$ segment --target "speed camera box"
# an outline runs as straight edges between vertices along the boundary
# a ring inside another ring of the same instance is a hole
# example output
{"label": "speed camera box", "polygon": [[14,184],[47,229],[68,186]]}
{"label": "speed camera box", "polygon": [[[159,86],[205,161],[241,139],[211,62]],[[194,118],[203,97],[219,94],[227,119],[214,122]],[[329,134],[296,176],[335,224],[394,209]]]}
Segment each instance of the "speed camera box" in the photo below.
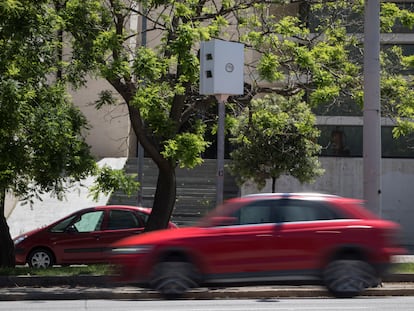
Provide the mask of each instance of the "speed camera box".
{"label": "speed camera box", "polygon": [[215,40],[201,42],[200,51],[200,94],[207,95],[215,95],[219,94],[234,95],[239,95],[243,94],[244,74],[244,45],[240,43],[224,41],[223,40],[213,39]]}

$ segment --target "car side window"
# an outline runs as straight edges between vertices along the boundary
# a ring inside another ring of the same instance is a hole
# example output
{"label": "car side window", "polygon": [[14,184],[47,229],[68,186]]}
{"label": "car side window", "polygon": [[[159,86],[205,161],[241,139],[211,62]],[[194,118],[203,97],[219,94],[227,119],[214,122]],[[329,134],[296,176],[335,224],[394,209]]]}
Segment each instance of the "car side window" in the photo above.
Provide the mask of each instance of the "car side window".
{"label": "car side window", "polygon": [[137,212],[138,218],[140,222],[140,226],[145,227],[145,226],[148,221],[149,215],[145,213],[141,212]]}
{"label": "car side window", "polygon": [[127,229],[136,228],[140,227],[140,223],[137,217],[133,212],[124,210],[111,210],[109,214],[109,219],[107,229],[110,230]]}
{"label": "car side window", "polygon": [[343,218],[339,213],[335,212],[330,206],[323,202],[314,200],[301,200],[291,199],[286,201],[282,208],[283,210],[283,222],[309,221],[326,220],[339,219]]}
{"label": "car side window", "polygon": [[72,226],[76,229],[77,232],[88,232],[99,231],[101,226],[104,215],[104,211],[91,211],[93,212],[88,212],[81,215],[80,219],[75,222],[74,222]]}
{"label": "car side window", "polygon": [[58,223],[50,229],[50,232],[57,233],[61,233],[65,232],[65,231],[70,223],[75,219],[76,215],[73,215],[73,216],[66,218]]}
{"label": "car side window", "polygon": [[271,215],[272,211],[272,207],[271,200],[262,200],[264,201],[259,201],[242,207],[238,210],[235,216],[238,220],[238,224],[243,225],[252,224],[269,223],[273,222]]}

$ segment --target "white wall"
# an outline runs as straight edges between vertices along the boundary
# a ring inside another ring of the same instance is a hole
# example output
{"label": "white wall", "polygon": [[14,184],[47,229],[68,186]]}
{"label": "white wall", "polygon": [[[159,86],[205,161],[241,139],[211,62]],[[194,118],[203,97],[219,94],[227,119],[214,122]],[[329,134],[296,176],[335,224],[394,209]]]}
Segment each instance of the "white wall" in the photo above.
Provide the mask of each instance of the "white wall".
{"label": "white wall", "polygon": [[[404,244],[410,245],[414,245],[414,159],[382,159],[382,217],[393,220],[401,224],[403,231]],[[325,174],[317,179],[313,184],[301,184],[294,178],[286,176],[281,177],[276,183],[276,192],[295,192],[308,191],[328,193],[348,197],[358,198],[363,199],[363,158],[356,158],[324,157],[320,159],[322,165],[325,170]],[[271,192],[271,181],[269,180],[264,189],[259,191],[253,183],[246,183],[241,190],[242,195],[258,192]]]}
{"label": "white wall", "polygon": [[[72,92],[73,100],[88,120],[90,128],[87,133],[86,141],[91,147],[92,154],[98,158],[111,157],[125,157],[129,156],[131,150],[135,149],[136,140],[134,140],[135,136],[131,131],[127,106],[120,100],[120,104],[115,106],[105,106],[98,110],[95,108],[94,103],[98,98],[99,93],[106,89],[113,90],[111,86],[104,80],[99,80],[89,79],[86,87]],[[136,156],[133,152],[132,156]]]}

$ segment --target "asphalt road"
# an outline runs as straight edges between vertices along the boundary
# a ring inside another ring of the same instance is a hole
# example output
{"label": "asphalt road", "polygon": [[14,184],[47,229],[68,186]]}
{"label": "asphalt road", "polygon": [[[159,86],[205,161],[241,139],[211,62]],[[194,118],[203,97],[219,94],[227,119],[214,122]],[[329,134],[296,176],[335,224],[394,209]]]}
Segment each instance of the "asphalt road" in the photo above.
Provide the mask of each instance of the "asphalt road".
{"label": "asphalt road", "polygon": [[215,310],[238,311],[271,311],[369,311],[414,310],[414,297],[398,297],[370,298],[363,297],[351,299],[322,299],[318,298],[296,299],[279,298],[267,299],[237,299],[205,300],[179,300],[175,301],[145,300],[140,301],[128,300],[104,300],[56,301],[24,301],[0,302],[0,311],[29,311],[42,311],[53,310],[66,311],[73,310],[80,311],[84,310],[91,311],[130,311],[134,310],[149,311],[211,311]]}

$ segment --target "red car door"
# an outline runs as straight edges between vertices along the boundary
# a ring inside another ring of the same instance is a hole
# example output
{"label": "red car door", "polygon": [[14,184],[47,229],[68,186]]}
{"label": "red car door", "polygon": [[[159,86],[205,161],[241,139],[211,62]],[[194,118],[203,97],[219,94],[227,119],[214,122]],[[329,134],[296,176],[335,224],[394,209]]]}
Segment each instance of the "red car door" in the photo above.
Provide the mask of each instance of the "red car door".
{"label": "red car door", "polygon": [[272,212],[271,201],[265,200],[263,201],[250,203],[241,207],[230,216],[234,218],[233,222],[206,228],[206,234],[202,240],[198,239],[195,248],[199,249],[200,253],[205,254],[204,260],[207,264],[207,273],[218,276],[221,274],[235,274],[234,277],[254,277],[267,270],[272,261],[270,249],[272,244],[274,225],[271,214]]}
{"label": "red car door", "polygon": [[100,242],[102,246],[103,252],[102,256],[106,257],[107,255],[106,251],[108,250],[109,245],[120,239],[133,235],[142,233],[144,230],[145,223],[141,216],[137,212],[128,210],[118,209],[113,209],[108,212],[108,216],[107,220],[103,225],[103,229],[100,233]]}
{"label": "red car door", "polygon": [[105,212],[101,210],[93,210],[82,214],[63,232],[55,235],[51,238],[52,240],[53,248],[56,254],[60,258],[59,262],[68,264],[73,263],[91,263],[100,262],[102,255],[102,244],[100,240],[101,232],[101,225],[105,216]]}
{"label": "red car door", "polygon": [[326,252],[336,244],[342,232],[340,224],[343,216],[339,214],[332,208],[323,202],[308,200],[284,199],[279,201],[279,213],[281,218],[279,223],[275,228],[274,233],[277,243],[274,244],[275,248],[273,252],[274,256],[274,269],[297,271],[297,272],[314,270],[320,267],[321,261]]}

